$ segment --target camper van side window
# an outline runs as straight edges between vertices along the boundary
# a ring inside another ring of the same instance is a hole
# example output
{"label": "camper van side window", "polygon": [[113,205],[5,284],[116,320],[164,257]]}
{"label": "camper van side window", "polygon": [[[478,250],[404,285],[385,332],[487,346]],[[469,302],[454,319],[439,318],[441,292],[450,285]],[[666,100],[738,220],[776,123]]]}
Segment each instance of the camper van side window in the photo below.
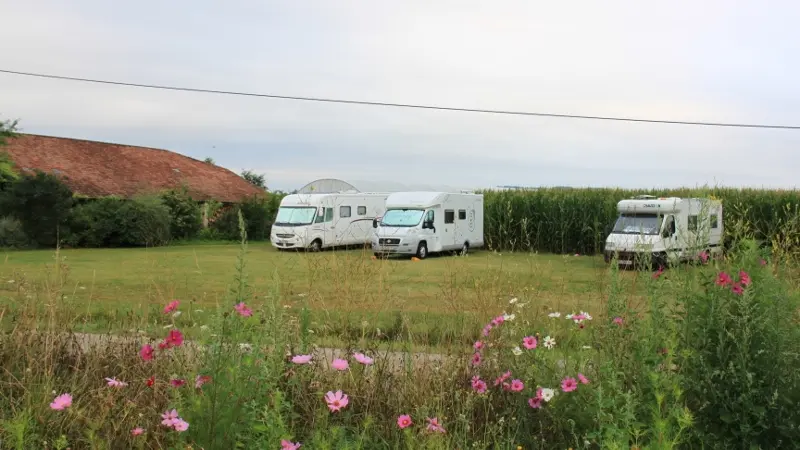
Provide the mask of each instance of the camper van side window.
{"label": "camper van side window", "polygon": [[466,220],[466,210],[462,210],[464,209],[458,211],[458,216],[459,220]]}
{"label": "camper van side window", "polygon": [[450,224],[454,223],[455,215],[454,211],[452,210],[445,210],[444,215],[444,223],[446,224]]}
{"label": "camper van side window", "polygon": [[433,223],[435,218],[433,210],[429,210],[426,215],[426,217],[425,221]]}
{"label": "camper van side window", "polygon": [[710,226],[713,230],[714,229],[718,228],[718,216],[715,214],[714,214],[710,216],[710,220],[711,224]]}
{"label": "camper van side window", "polygon": [[367,206],[358,206],[357,209],[357,215],[361,216],[366,215],[367,208],[365,207]]}
{"label": "camper van side window", "polygon": [[698,216],[696,215],[691,215],[689,216],[688,217],[688,228],[687,226],[688,231],[692,232],[696,232],[697,230],[698,220]]}
{"label": "camper van side window", "polygon": [[339,217],[342,218],[346,218],[351,216],[351,207],[349,206],[340,206]]}
{"label": "camper van side window", "polygon": [[333,217],[333,208],[327,208],[326,206],[325,211],[325,217],[324,222],[328,222],[332,221]]}

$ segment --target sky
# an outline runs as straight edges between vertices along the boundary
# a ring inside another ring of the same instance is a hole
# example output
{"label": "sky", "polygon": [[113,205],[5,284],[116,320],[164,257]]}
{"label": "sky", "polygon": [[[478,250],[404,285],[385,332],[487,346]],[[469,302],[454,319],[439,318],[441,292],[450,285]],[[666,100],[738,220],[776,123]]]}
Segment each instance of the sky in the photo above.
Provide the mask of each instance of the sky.
{"label": "sky", "polygon": [[[661,2],[621,1],[403,1],[308,0],[303,2],[186,0],[121,2],[94,0],[0,0],[2,13],[0,69],[149,84],[282,95],[503,110],[675,120],[800,125],[800,27],[800,2],[775,0],[771,2],[710,0]],[[800,167],[800,130],[752,129],[599,121],[378,107],[166,91],[41,79],[0,73],[0,120],[19,118],[22,132],[163,148],[199,159],[209,158],[238,173],[245,169],[265,174],[270,189],[293,190],[317,178],[339,178],[352,182],[483,188],[505,185],[542,186],[611,186],[642,188],[712,185],[795,188]]]}

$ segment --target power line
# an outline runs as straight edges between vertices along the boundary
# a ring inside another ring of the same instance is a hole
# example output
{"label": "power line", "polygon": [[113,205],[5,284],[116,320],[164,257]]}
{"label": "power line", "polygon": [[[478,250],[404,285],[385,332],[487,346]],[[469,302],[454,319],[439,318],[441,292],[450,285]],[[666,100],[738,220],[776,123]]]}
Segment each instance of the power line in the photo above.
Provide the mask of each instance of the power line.
{"label": "power line", "polygon": [[428,105],[379,102],[326,98],[280,95],[206,89],[146,84],[83,78],[0,69],[0,73],[43,78],[122,86],[178,91],[254,97],[302,101],[374,106],[420,109],[464,112],[509,115],[598,120],[649,123],[725,127],[800,130],[800,126],[756,124],[713,122],[649,119],[624,117],[578,115],[505,110],[479,109]]}

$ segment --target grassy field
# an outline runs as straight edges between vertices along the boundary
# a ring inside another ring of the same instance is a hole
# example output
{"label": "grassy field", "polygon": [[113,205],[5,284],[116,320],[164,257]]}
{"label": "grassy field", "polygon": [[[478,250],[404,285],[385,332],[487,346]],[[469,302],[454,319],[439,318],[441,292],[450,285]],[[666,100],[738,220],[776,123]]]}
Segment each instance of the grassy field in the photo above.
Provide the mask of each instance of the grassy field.
{"label": "grassy field", "polygon": [[[553,311],[599,310],[607,289],[608,267],[599,257],[496,253],[480,250],[465,257],[442,255],[419,261],[404,258],[384,260],[373,260],[371,253],[360,250],[328,251],[317,254],[279,252],[267,244],[248,244],[244,270],[253,295],[250,302],[256,309],[261,307],[267,294],[278,295],[285,308],[295,311],[307,306],[312,312],[315,329],[324,335],[339,339],[367,334],[396,335],[411,332],[419,343],[435,344],[453,339],[469,339],[478,324],[507,307],[509,299],[515,297],[535,299],[535,309],[543,314]],[[175,298],[190,306],[181,321],[193,328],[203,325],[202,309],[231,301],[228,294],[235,284],[238,245],[200,244],[148,249],[80,249],[59,251],[60,268],[52,250],[9,252],[4,254],[0,270],[0,303],[18,311],[22,303],[39,309],[45,302],[41,297],[45,292],[60,299],[66,310],[79,315],[78,328],[99,331],[150,327],[166,303]],[[634,274],[624,274],[627,281],[625,288],[633,301],[637,298]]]}

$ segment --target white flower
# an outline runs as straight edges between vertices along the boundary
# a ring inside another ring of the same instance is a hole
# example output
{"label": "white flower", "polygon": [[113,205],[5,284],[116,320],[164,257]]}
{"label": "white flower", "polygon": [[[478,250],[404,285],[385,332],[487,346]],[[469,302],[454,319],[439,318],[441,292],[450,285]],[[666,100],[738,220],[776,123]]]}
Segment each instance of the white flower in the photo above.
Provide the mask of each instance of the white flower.
{"label": "white flower", "polygon": [[182,314],[181,311],[177,311],[172,314],[173,319],[178,317]]}
{"label": "white flower", "polygon": [[591,346],[585,345],[581,347],[583,348],[581,349],[588,350],[586,349],[591,349]]}
{"label": "white flower", "polygon": [[203,325],[199,328],[204,331],[207,330],[208,330],[209,326],[208,328],[208,325]]}
{"label": "white flower", "polygon": [[516,318],[515,314],[506,314],[504,313],[503,317],[504,321],[512,321]]}
{"label": "white flower", "polygon": [[509,304],[513,304],[517,302],[519,300],[516,297],[509,300]]}
{"label": "white flower", "polygon": [[544,346],[549,349],[552,349],[556,344],[556,340],[553,338],[549,336],[546,336],[544,340]]}
{"label": "white flower", "polygon": [[560,312],[554,312],[547,315],[551,318],[559,318],[561,316]]}
{"label": "white flower", "polygon": [[242,350],[248,352],[252,351],[252,345],[248,343],[241,343],[239,344],[240,350]]}
{"label": "white flower", "polygon": [[583,314],[587,320],[592,320],[592,316],[588,313],[583,311],[580,311],[580,314]]}
{"label": "white flower", "polygon": [[545,402],[549,402],[553,397],[555,393],[553,389],[549,388],[542,388],[542,398]]}
{"label": "white flower", "polygon": [[195,310],[196,313],[203,313],[203,310],[199,309]]}
{"label": "white flower", "polygon": [[173,325],[171,324],[161,327],[164,329],[168,329],[173,327]]}
{"label": "white flower", "polygon": [[518,356],[522,354],[522,351],[519,346],[517,346],[512,349],[512,353],[516,356]]}

